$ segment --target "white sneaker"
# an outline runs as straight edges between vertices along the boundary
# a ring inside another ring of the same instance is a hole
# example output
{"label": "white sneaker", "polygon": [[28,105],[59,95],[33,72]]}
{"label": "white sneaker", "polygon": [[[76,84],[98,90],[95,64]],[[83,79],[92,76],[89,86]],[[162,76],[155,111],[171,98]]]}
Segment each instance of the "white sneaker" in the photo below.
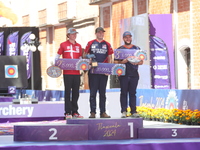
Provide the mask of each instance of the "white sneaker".
{"label": "white sneaker", "polygon": [[126,117],[127,113],[125,112],[123,112],[121,116],[121,118],[126,118],[127,116]]}
{"label": "white sneaker", "polygon": [[139,118],[140,117],[139,114],[135,113],[133,114],[129,117],[135,118]]}

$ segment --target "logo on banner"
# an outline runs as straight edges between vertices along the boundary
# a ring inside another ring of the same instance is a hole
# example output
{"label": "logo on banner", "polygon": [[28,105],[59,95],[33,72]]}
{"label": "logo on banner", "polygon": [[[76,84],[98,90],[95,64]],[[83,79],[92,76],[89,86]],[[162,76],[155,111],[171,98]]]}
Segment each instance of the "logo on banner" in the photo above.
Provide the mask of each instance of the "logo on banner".
{"label": "logo on banner", "polygon": [[85,59],[80,59],[76,64],[76,70],[88,70],[89,68],[89,61]]}
{"label": "logo on banner", "polygon": [[125,75],[125,65],[121,64],[117,65],[115,65],[112,69],[112,74],[115,75]]}
{"label": "logo on banner", "polygon": [[147,55],[145,50],[137,50],[134,55],[142,60],[147,60]]}
{"label": "logo on banner", "polygon": [[18,78],[18,66],[16,65],[5,65],[5,78]]}
{"label": "logo on banner", "polygon": [[168,109],[177,109],[178,107],[178,99],[176,95],[176,92],[171,90],[170,89],[168,96],[166,100],[166,103],[165,108]]}
{"label": "logo on banner", "polygon": [[9,56],[13,56],[18,55],[18,31],[15,32],[10,34],[7,39],[7,44],[6,55]]}

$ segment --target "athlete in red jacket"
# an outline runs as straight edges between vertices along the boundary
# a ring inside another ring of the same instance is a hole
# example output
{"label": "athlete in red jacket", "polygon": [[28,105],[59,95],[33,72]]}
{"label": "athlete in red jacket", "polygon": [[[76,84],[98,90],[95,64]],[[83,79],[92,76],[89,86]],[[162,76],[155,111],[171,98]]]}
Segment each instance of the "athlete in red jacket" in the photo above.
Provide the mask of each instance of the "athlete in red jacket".
{"label": "athlete in red jacket", "polygon": [[[78,112],[78,103],[80,82],[80,71],[78,70],[63,70],[64,83],[65,89],[65,117],[66,119],[77,118],[84,118]],[[78,33],[75,28],[69,28],[67,32],[67,34],[68,40],[60,44],[60,47],[57,53],[56,59],[57,58],[59,58],[61,54],[63,58],[72,59],[78,59],[82,57],[82,49],[81,45],[76,42],[77,33]],[[70,96],[71,91],[72,89],[72,96]]]}

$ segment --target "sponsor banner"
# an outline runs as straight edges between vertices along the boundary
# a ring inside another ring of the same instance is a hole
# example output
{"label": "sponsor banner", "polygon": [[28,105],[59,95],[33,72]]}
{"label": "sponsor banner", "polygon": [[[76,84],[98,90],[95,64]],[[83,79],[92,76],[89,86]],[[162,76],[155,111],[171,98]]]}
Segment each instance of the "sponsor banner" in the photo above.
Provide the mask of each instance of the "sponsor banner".
{"label": "sponsor banner", "polygon": [[[27,68],[27,78],[28,80],[31,76],[31,66],[32,68],[31,62],[31,58],[32,60],[31,55],[30,47],[27,43],[26,45],[26,42],[30,42],[30,40],[29,36],[30,36],[32,32],[30,31],[31,32],[27,32],[22,35],[20,42],[20,55],[25,56],[26,56],[27,62],[27,66],[26,64]],[[23,46],[23,50],[21,49]]]}
{"label": "sponsor banner", "polygon": [[119,64],[103,63],[98,63],[98,66],[93,68],[91,68],[91,73],[94,74],[103,74],[118,75],[125,75],[125,70],[126,66],[123,64]]}
{"label": "sponsor banner", "polygon": [[0,32],[0,55],[3,55],[4,45],[4,32],[2,32],[4,31]]}
{"label": "sponsor banner", "polygon": [[150,56],[152,61],[151,62],[152,68],[151,66],[152,80],[152,88],[159,89],[168,89],[171,87],[170,80],[170,69],[168,53],[168,49],[164,41],[159,38],[155,36],[150,36],[150,44],[151,54]]}
{"label": "sponsor banner", "polygon": [[141,89],[137,90],[137,106],[142,106],[151,108],[155,108],[178,109],[185,110],[189,109],[193,110],[198,109],[200,110],[200,100],[199,102],[200,91],[198,90],[180,90],[162,89],[154,89],[140,90]]}
{"label": "sponsor banner", "polygon": [[55,66],[58,66],[60,69],[65,70],[89,70],[89,66],[90,60],[88,59],[58,59],[57,61],[56,59]]}
{"label": "sponsor banner", "polygon": [[[64,112],[63,103],[58,103],[54,104],[48,103],[43,104],[8,104],[0,105],[0,118],[36,118],[36,117],[40,118],[45,117],[43,118],[50,117],[59,117],[63,116]],[[51,110],[53,111],[48,111],[48,113],[46,113],[46,110]]]}
{"label": "sponsor banner", "polygon": [[115,49],[114,52],[114,59],[116,60],[120,60],[128,58],[126,57],[134,56],[140,58],[142,60],[147,60],[147,54],[145,50],[133,49]]}
{"label": "sponsor banner", "polygon": [[[159,89],[170,89],[170,88],[174,89],[175,87],[175,81],[174,60],[174,52],[173,45],[172,24],[172,15],[170,14],[160,14],[156,15],[149,15],[150,29],[150,46],[151,72],[152,76],[151,77],[152,88]],[[165,77],[168,76],[168,78]]]}
{"label": "sponsor banner", "polygon": [[18,38],[19,34],[18,36],[19,31],[17,31],[15,32],[10,34],[7,39],[7,40],[6,55],[9,56],[14,56],[18,55]]}

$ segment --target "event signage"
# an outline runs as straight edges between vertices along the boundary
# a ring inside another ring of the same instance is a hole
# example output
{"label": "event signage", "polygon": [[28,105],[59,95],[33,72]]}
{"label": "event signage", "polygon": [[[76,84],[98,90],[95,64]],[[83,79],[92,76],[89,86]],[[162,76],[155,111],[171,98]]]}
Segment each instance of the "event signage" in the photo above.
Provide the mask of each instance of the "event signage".
{"label": "event signage", "polygon": [[175,51],[174,53],[173,38],[172,15],[170,14],[160,14],[158,15],[149,15],[150,28],[149,32],[150,36],[149,35],[150,47],[150,52],[151,78],[151,82],[152,86],[150,86],[154,89],[175,89],[175,66],[174,57]]}
{"label": "event signage", "polygon": [[6,65],[4,66],[5,68],[5,78],[18,78],[18,65]]}
{"label": "event signage", "polygon": [[[1,106],[0,107],[0,119],[17,118],[43,118],[60,117],[64,114],[64,110],[59,108],[63,108],[63,103],[55,103],[57,104],[51,103],[45,103],[43,104],[22,104],[24,105],[16,104],[11,105],[13,104],[7,105],[9,104],[5,104]],[[57,107],[56,111],[49,111],[49,113],[45,113],[45,110],[54,110],[55,108],[56,107]]]}
{"label": "event signage", "polygon": [[[20,53],[20,55],[25,56],[26,56],[27,62],[27,78],[29,79],[31,76],[31,66],[32,68],[31,62],[31,58],[32,60],[31,55],[30,47],[27,43],[26,45],[26,42],[30,42],[30,40],[29,36],[30,36],[32,32],[30,31],[31,32],[27,32],[22,35],[20,42],[20,50],[21,48]],[[23,50],[21,49],[23,46]]]}
{"label": "event signage", "polygon": [[57,59],[55,63],[55,66],[58,66],[60,69],[65,70],[89,70],[89,66],[90,60],[88,59],[69,59],[63,58],[65,59]]}
{"label": "event signage", "polygon": [[118,75],[125,75],[125,70],[126,66],[124,64],[120,64],[104,63],[98,63],[98,66],[93,68],[91,68],[91,73],[94,74],[103,74]]}
{"label": "event signage", "polygon": [[139,59],[142,60],[147,60],[147,54],[145,50],[140,50],[139,48],[137,49],[115,49],[114,52],[114,59],[116,60],[120,60],[125,59],[129,57],[134,56]]}
{"label": "event signage", "polygon": [[11,94],[16,94],[16,86],[8,86],[8,93]]}
{"label": "event signage", "polygon": [[9,56],[14,56],[18,55],[18,41],[19,31],[17,31],[12,33],[8,36],[7,41],[6,55]]}
{"label": "event signage", "polygon": [[150,41],[151,55],[151,62],[152,68],[151,66],[152,78],[152,88],[159,89],[170,89],[171,85],[170,84],[170,70],[169,65],[168,50],[165,43],[159,38],[155,36],[150,36]]}
{"label": "event signage", "polygon": [[4,42],[4,32],[2,32],[4,31],[0,32],[0,55],[3,55],[3,50],[4,46],[3,48]]}

